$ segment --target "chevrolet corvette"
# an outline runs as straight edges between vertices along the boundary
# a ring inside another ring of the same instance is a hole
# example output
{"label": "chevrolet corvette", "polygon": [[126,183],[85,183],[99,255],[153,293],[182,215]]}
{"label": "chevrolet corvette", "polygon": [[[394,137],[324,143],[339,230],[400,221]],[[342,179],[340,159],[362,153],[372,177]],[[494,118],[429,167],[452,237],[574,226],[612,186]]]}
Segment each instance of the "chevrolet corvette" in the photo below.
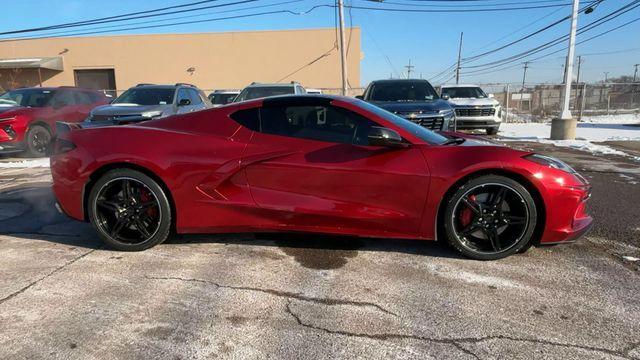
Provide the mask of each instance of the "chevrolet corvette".
{"label": "chevrolet corvette", "polygon": [[291,95],[241,102],[195,113],[173,116],[128,126],[80,129],[74,128],[60,134],[55,142],[51,165],[58,208],[73,218],[91,223],[101,238],[113,248],[125,251],[144,250],[161,243],[174,233],[307,232],[381,238],[443,240],[467,257],[482,260],[498,259],[520,252],[532,245],[561,243],[577,239],[590,229],[593,220],[585,211],[591,188],[587,181],[568,165],[555,158],[510,148],[469,135],[454,133],[436,133],[366,102],[352,98],[318,95]]}

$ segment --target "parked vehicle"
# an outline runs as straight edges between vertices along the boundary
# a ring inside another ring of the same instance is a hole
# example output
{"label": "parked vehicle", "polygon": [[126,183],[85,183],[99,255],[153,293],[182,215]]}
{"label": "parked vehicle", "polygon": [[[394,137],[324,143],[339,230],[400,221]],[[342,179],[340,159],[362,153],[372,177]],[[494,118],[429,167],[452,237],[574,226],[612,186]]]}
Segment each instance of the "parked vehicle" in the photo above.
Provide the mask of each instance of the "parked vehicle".
{"label": "parked vehicle", "polygon": [[213,107],[205,94],[195,86],[188,84],[179,83],[172,85],[140,84],[127,90],[110,104],[93,109],[82,125],[82,127],[96,127],[114,125],[121,125],[139,122],[202,110]]}
{"label": "parked vehicle", "polygon": [[97,91],[72,87],[39,87],[37,88],[24,88],[12,90],[0,95],[0,152],[17,152],[26,151],[28,155],[36,157],[45,156],[50,142],[55,133],[55,125],[56,121],[77,122],[83,121],[94,107],[108,103],[110,99],[101,92]]}
{"label": "parked vehicle", "polygon": [[485,129],[488,135],[494,135],[498,133],[500,125],[502,121],[502,108],[499,102],[493,98],[492,94],[487,95],[478,85],[444,85],[441,89],[441,94],[443,98],[448,98],[448,100],[453,106],[456,112],[457,125],[457,129]]}
{"label": "parked vehicle", "polygon": [[294,95],[306,94],[306,90],[298,82],[284,83],[285,84],[279,83],[270,84],[262,83],[258,83],[254,82],[242,90],[239,95],[235,98],[234,102],[245,101],[260,98],[283,95]]}
{"label": "parked vehicle", "polygon": [[433,132],[363,101],[341,97],[304,95],[272,97],[124,127],[110,127],[69,131],[58,137],[51,163],[54,190],[61,209],[72,218],[91,222],[102,239],[116,249],[130,251],[147,249],[166,240],[171,233],[298,231],[388,238],[443,239],[464,255],[477,259],[498,259],[518,252],[534,243],[557,243],[576,239],[590,228],[593,219],[584,212],[591,185],[561,160],[495,144],[471,135]]}
{"label": "parked vehicle", "polygon": [[218,107],[232,102],[237,96],[240,92],[239,90],[215,90],[214,92],[210,93],[208,97],[210,101],[214,107]]}
{"label": "parked vehicle", "polygon": [[308,88],[306,88],[306,93],[309,94],[318,95],[322,95],[323,93],[324,92],[320,89]]}
{"label": "parked vehicle", "polygon": [[415,79],[397,79],[395,80],[377,80],[370,83],[362,96],[357,97],[376,105],[386,110],[420,125],[431,130],[455,130],[455,117],[454,110],[448,102],[440,98],[435,90],[427,80]]}

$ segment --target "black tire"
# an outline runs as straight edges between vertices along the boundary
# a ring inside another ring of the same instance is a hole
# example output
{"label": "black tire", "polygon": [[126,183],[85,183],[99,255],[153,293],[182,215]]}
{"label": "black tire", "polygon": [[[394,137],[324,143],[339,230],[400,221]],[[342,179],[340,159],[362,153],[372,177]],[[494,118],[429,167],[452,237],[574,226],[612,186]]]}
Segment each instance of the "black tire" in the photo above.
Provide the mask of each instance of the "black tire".
{"label": "black tire", "polygon": [[150,248],[163,242],[169,237],[172,221],[171,207],[166,193],[157,182],[145,174],[135,170],[123,168],[111,170],[105,174],[95,183],[90,192],[87,205],[89,220],[103,241],[114,249],[124,251],[140,251]]}
{"label": "black tire", "polygon": [[498,131],[499,131],[499,127],[490,127],[485,129],[487,130],[486,131],[487,135],[497,135]]}
{"label": "black tire", "polygon": [[25,137],[27,155],[31,157],[44,157],[48,155],[48,150],[52,139],[52,135],[48,128],[42,125],[34,125],[29,128]]}
{"label": "black tire", "polygon": [[495,175],[487,175],[472,179],[459,188],[447,202],[444,218],[444,231],[448,244],[462,254],[470,258],[478,260],[494,260],[503,258],[519,252],[527,247],[531,242],[535,230],[537,219],[537,211],[535,203],[529,191],[520,183],[507,177]]}

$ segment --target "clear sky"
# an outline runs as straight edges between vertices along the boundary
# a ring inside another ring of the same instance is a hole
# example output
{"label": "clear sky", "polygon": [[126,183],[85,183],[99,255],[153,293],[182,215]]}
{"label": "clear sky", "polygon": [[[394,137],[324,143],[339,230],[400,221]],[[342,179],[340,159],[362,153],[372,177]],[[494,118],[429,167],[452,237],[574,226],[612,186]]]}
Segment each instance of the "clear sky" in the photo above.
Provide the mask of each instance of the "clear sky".
{"label": "clear sky", "polygon": [[[463,58],[475,55],[513,41],[571,13],[571,5],[559,7],[498,12],[444,13],[392,12],[357,9],[347,10],[346,19],[362,29],[362,51],[364,55],[361,65],[362,86],[374,79],[404,75],[404,66],[411,60],[415,77],[431,78],[451,65],[456,60],[460,32],[464,32]],[[196,0],[160,0],[146,1],[124,0],[23,0],[4,5],[0,16],[0,31],[4,31],[76,21],[187,3]],[[640,20],[618,30],[578,46],[577,55],[584,55],[581,78],[587,81],[601,81],[607,71],[609,78],[633,74],[633,64],[640,63]],[[115,33],[172,33],[291,29],[334,27],[334,9],[324,6],[304,15],[276,14],[237,19]],[[249,3],[172,16],[186,17],[175,21],[186,21],[285,9],[303,13],[314,5],[333,4],[333,0],[287,0],[257,0]],[[385,0],[387,8],[406,9],[431,9],[438,4],[454,8],[486,7],[490,4],[510,3],[519,6],[569,4],[571,0],[491,0],[437,3],[413,0]],[[504,69],[463,68],[462,83],[517,83],[522,81],[522,60],[507,64]],[[568,33],[569,25],[567,21],[516,45],[466,64],[470,66],[481,65],[517,54]],[[530,63],[526,82],[561,82],[566,49],[553,56]],[[604,0],[592,14],[579,16],[579,26],[588,24],[631,2],[631,0]],[[578,37],[579,41],[640,17],[640,6],[619,17]],[[345,0],[347,5],[376,7],[380,5],[364,0]],[[532,58],[543,55],[567,45],[562,44],[536,54]],[[435,85],[447,80],[449,76],[432,79]],[[137,23],[161,18],[136,20]],[[220,4],[239,0],[220,0]]]}

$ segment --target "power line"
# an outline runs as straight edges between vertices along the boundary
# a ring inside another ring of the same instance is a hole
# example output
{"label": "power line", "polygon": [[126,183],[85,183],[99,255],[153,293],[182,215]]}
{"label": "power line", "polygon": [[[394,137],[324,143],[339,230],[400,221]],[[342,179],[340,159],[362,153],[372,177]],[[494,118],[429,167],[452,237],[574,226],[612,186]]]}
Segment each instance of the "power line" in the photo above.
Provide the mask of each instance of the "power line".
{"label": "power line", "polygon": [[455,8],[447,9],[416,9],[394,8],[350,5],[351,8],[361,10],[383,11],[394,12],[430,13],[459,13],[482,12],[489,12],[512,11],[526,10],[550,8],[566,6],[566,4],[552,4],[548,5],[538,5],[514,7],[494,8],[469,8],[459,9]]}

